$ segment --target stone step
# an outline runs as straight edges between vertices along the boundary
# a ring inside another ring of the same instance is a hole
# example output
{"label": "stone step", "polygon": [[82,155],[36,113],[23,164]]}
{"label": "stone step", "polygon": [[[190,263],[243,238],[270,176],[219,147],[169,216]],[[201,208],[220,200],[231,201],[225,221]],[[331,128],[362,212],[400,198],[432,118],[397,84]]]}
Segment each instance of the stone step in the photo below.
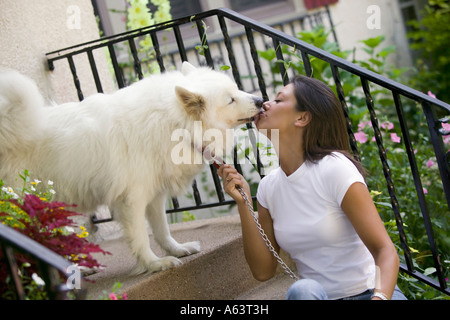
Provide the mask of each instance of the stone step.
{"label": "stone step", "polygon": [[[105,292],[110,292],[116,282],[121,282],[121,292],[126,292],[129,299],[144,300],[202,300],[231,299],[255,300],[266,299],[283,299],[291,281],[289,277],[279,271],[275,277],[264,284],[253,279],[243,253],[240,222],[238,214],[218,218],[204,219],[170,225],[172,236],[179,242],[195,241],[199,240],[201,244],[201,252],[190,256],[181,258],[183,265],[171,269],[152,274],[131,275],[135,261],[121,235],[120,228],[113,221],[100,226],[100,232],[104,239],[100,244],[103,249],[112,253],[112,255],[101,255],[95,256],[101,264],[106,265],[105,269],[86,278],[96,282],[87,284],[88,297],[95,300]],[[157,255],[162,256],[163,252],[154,242],[150,231],[150,239],[151,247]],[[282,255],[285,260],[287,255]]]}

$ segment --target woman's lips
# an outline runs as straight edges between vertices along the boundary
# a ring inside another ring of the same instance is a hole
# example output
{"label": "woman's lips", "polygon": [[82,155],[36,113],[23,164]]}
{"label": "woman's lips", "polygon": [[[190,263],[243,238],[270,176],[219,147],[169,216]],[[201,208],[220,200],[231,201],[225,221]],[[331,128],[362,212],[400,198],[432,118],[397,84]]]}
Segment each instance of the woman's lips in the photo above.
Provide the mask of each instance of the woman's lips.
{"label": "woman's lips", "polygon": [[261,118],[261,117],[266,118],[267,116],[267,114],[263,111],[260,112],[254,116],[254,121],[256,126],[257,125]]}

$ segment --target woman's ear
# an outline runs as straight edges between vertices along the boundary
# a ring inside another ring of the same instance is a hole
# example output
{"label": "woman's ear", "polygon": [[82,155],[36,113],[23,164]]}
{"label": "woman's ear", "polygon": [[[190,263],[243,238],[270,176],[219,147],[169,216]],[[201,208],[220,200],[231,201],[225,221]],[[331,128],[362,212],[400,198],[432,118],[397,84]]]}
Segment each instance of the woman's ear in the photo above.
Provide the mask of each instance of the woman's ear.
{"label": "woman's ear", "polygon": [[299,114],[295,121],[294,125],[297,127],[304,127],[308,125],[312,119],[312,116],[310,112],[308,111],[301,111],[303,112],[299,112]]}

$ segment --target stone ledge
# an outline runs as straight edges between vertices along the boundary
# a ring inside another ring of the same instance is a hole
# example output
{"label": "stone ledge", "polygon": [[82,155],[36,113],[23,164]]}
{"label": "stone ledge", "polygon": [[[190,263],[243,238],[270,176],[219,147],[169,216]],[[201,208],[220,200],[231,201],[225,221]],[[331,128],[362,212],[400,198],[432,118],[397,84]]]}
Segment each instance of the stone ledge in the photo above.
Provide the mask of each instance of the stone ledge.
{"label": "stone ledge", "polygon": [[[126,292],[129,299],[146,300],[192,300],[239,299],[257,300],[262,299],[284,299],[289,278],[279,271],[276,277],[264,283],[254,280],[247,264],[243,253],[240,221],[238,215],[219,217],[169,225],[173,236],[178,242],[183,242],[199,240],[201,244],[201,252],[190,256],[181,258],[183,265],[154,274],[130,275],[135,262],[129,251],[116,226],[110,227],[118,237],[106,236],[107,240],[100,243],[101,247],[113,254],[106,256],[101,255],[97,256],[98,261],[107,267],[103,270],[86,278],[96,282],[87,284],[89,298],[95,299],[102,295],[103,291],[110,292],[114,284],[119,281],[122,285],[121,291]],[[152,248],[157,255],[162,256],[163,252],[154,242],[150,233],[150,241]],[[283,253],[283,259],[290,259]],[[292,262],[287,260],[291,267]]]}

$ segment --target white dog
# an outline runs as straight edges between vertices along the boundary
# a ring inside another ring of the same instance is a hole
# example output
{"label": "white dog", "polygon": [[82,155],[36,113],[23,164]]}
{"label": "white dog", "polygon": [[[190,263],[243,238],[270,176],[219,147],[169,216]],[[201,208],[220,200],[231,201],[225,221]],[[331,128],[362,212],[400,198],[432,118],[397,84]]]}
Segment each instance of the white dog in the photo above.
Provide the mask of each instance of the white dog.
{"label": "white dog", "polygon": [[[75,203],[83,212],[94,212],[99,205],[109,206],[115,218],[122,223],[124,234],[132,252],[137,259],[137,272],[153,272],[166,269],[182,263],[176,258],[198,252],[200,248],[199,242],[179,244],[170,235],[165,212],[165,201],[167,196],[181,195],[191,183],[194,177],[201,171],[203,163],[175,163],[171,157],[174,147],[184,143],[184,150],[188,150],[190,159],[197,157],[206,149],[216,148],[212,152],[220,153],[213,142],[206,145],[201,136],[194,136],[194,125],[200,123],[204,131],[213,128],[226,135],[225,131],[247,121],[258,112],[263,100],[239,90],[234,82],[224,73],[205,68],[196,68],[185,62],[182,67],[182,72],[174,71],[149,77],[112,94],[95,94],[82,101],[47,107],[34,82],[14,71],[0,72],[0,178],[12,185],[17,173],[25,169],[30,170],[34,178],[54,181],[57,199],[70,204]],[[170,256],[158,258],[150,248],[145,222],[146,218],[151,225],[155,239]],[[175,129],[183,129],[191,134],[191,138],[172,141],[171,136]]]}

